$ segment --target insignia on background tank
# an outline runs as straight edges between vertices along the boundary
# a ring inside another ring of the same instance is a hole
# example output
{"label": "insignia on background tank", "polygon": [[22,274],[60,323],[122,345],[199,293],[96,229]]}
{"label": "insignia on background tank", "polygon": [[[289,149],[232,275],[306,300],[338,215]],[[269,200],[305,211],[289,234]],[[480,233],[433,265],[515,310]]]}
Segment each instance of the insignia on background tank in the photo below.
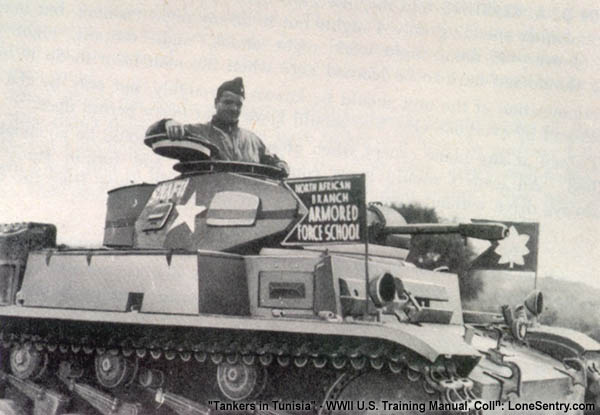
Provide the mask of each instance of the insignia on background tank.
{"label": "insignia on background tank", "polygon": [[421,413],[439,411],[506,413],[541,411],[545,413],[583,413],[582,403],[597,403],[600,390],[600,345],[586,335],[570,330],[543,326],[536,321],[543,308],[543,294],[535,292],[516,308],[504,307],[498,315],[462,311],[457,275],[418,268],[407,260],[411,234],[452,233],[498,242],[508,234],[502,223],[408,224],[395,210],[378,204],[366,204],[365,175],[357,174],[283,179],[282,172],[272,166],[210,160],[210,146],[195,139],[167,140],[160,122],[149,128],[145,143],[160,155],[178,159],[176,177],[154,184],[134,184],[109,191],[103,247],[85,249],[56,246],[56,229],[52,225],[33,223],[0,226],[0,338],[4,395],[28,414],[203,414],[232,411],[271,414],[304,413]]}

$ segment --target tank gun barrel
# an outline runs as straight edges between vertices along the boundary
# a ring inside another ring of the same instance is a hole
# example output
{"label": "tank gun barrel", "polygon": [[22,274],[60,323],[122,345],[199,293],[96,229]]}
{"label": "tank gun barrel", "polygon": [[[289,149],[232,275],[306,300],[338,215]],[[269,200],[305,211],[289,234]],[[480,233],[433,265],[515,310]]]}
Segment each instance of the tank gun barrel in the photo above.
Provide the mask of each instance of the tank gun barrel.
{"label": "tank gun barrel", "polygon": [[381,228],[380,232],[386,235],[395,234],[409,234],[413,235],[420,234],[460,234],[461,236],[487,240],[499,240],[505,238],[508,234],[508,229],[504,224],[496,223],[462,223],[458,224],[411,224],[395,226],[385,226]]}

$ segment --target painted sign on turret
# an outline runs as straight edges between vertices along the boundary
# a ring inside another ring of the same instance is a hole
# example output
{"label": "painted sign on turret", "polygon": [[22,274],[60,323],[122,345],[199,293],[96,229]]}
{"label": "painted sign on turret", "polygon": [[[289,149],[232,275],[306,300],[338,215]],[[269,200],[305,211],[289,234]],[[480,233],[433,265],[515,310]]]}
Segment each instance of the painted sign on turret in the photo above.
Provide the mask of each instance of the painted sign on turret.
{"label": "painted sign on turret", "polygon": [[365,242],[367,236],[366,225],[365,180],[364,174],[339,176],[302,178],[286,180],[287,184],[300,200],[304,206],[304,215],[285,238],[282,245],[315,244],[335,244]]}

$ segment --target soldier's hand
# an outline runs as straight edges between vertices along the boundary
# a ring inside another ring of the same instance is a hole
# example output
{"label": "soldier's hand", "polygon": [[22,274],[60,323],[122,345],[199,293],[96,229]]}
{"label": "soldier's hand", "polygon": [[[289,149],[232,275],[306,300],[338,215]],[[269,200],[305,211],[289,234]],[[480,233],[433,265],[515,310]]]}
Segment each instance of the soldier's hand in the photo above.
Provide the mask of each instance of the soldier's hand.
{"label": "soldier's hand", "polygon": [[172,140],[179,140],[184,138],[185,133],[183,124],[180,123],[174,120],[168,120],[165,124],[166,133],[168,138]]}
{"label": "soldier's hand", "polygon": [[284,177],[288,177],[290,172],[289,167],[285,161],[279,159],[276,155],[268,154],[264,154],[261,158],[260,163],[272,166],[279,168],[282,172]]}
{"label": "soldier's hand", "polygon": [[283,161],[279,161],[276,165],[278,167],[283,171],[284,175],[284,177],[288,177],[290,173],[290,171],[289,167],[287,163]]}

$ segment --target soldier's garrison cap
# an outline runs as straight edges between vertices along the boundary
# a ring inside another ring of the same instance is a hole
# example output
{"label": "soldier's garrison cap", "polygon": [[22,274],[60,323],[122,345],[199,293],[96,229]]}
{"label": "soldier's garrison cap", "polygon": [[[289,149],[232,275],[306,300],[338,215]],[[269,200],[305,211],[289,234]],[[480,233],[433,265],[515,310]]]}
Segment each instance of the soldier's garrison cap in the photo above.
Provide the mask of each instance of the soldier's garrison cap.
{"label": "soldier's garrison cap", "polygon": [[243,79],[240,77],[236,77],[234,80],[227,81],[220,85],[217,91],[216,99],[218,99],[225,91],[229,91],[241,96],[245,99],[245,91],[243,83]]}

